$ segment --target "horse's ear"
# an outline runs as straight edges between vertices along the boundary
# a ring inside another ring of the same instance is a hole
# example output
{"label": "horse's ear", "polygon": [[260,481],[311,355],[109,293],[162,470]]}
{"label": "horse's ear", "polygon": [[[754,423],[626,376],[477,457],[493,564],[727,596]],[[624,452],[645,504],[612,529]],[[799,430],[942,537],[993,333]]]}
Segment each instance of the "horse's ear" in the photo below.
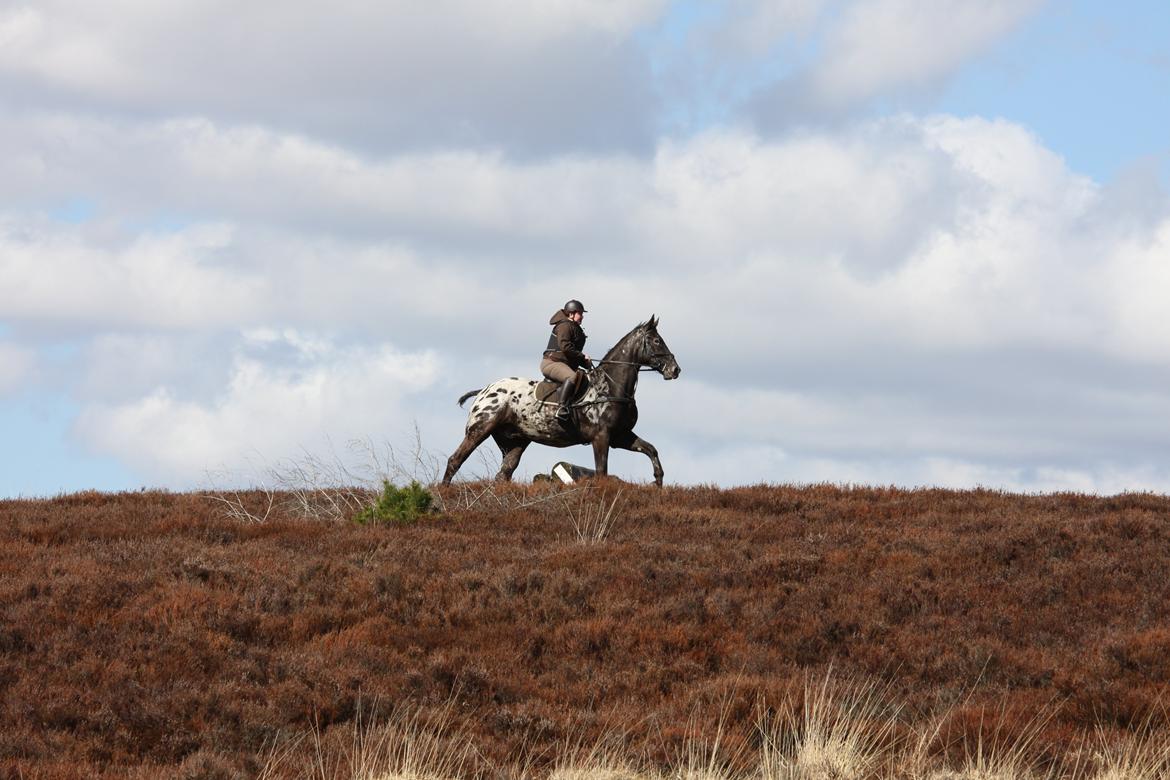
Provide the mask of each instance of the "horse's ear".
{"label": "horse's ear", "polygon": [[658,319],[656,315],[652,314],[648,322],[648,328],[652,330],[657,328],[658,324]]}

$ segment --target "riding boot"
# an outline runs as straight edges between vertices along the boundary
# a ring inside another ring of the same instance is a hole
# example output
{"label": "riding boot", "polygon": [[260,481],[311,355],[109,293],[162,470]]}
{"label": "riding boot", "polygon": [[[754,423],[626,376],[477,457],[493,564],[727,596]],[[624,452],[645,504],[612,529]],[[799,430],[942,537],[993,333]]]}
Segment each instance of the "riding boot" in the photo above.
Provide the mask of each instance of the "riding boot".
{"label": "riding boot", "polygon": [[559,400],[560,404],[556,414],[557,418],[568,419],[571,413],[570,407],[578,377],[575,373],[574,376],[563,383],[560,392]]}

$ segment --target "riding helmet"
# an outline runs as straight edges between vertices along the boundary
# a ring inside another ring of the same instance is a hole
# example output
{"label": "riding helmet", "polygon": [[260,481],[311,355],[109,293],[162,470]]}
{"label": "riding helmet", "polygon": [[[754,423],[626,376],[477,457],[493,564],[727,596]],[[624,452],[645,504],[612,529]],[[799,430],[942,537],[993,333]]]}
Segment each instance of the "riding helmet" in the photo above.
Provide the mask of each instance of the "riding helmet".
{"label": "riding helmet", "polygon": [[571,299],[564,305],[563,310],[565,313],[570,314],[576,312],[580,312],[584,313],[587,312],[582,303],[575,299]]}

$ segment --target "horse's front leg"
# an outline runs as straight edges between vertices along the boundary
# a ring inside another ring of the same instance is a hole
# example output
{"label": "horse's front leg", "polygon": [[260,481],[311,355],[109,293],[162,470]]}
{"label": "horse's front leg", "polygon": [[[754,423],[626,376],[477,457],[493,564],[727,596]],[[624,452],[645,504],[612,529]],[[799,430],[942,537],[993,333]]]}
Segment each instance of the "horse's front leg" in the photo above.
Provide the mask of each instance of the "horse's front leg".
{"label": "horse's front leg", "polygon": [[608,432],[599,432],[593,440],[593,445],[595,461],[595,471],[598,476],[603,476],[607,475],[608,457],[610,445]]}
{"label": "horse's front leg", "polygon": [[644,454],[652,461],[655,483],[658,487],[662,487],[663,483],[664,472],[659,458],[657,449],[651,444],[630,431],[623,435],[615,437],[612,442],[614,447]]}

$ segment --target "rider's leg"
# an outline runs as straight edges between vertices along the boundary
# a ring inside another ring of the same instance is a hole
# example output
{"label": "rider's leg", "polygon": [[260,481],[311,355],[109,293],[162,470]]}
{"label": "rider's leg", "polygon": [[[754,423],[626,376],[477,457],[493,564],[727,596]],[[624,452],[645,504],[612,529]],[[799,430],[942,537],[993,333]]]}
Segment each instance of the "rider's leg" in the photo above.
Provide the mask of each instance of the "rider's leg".
{"label": "rider's leg", "polygon": [[541,364],[541,371],[544,376],[554,381],[562,383],[558,397],[560,405],[557,412],[558,416],[568,416],[568,405],[575,387],[577,372],[566,364],[545,359]]}
{"label": "rider's leg", "polygon": [[568,418],[570,415],[570,405],[576,388],[577,380],[577,375],[575,371],[571,377],[565,380],[560,388],[559,401],[559,406],[557,412],[557,416],[561,418]]}

